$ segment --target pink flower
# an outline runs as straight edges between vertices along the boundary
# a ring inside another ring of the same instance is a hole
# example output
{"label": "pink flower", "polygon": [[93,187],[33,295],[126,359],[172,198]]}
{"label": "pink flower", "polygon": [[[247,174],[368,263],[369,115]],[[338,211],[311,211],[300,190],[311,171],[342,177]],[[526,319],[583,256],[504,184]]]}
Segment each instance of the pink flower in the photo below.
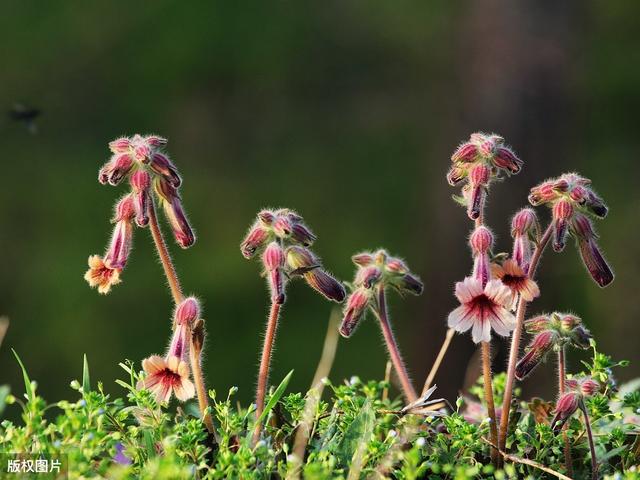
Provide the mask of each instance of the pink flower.
{"label": "pink flower", "polygon": [[455,295],[462,304],[448,315],[448,326],[459,332],[464,332],[472,328],[472,338],[475,343],[490,341],[492,328],[500,336],[507,336],[515,327],[515,318],[509,310],[512,300],[512,295],[508,287],[498,280],[490,280],[483,289],[481,280],[469,277],[456,284]]}
{"label": "pink flower", "polygon": [[142,362],[146,377],[138,382],[137,388],[150,390],[155,396],[157,402],[168,402],[173,392],[179,401],[185,401],[191,398],[195,395],[195,389],[193,384],[189,378],[190,371],[187,363],[176,356],[172,355],[163,358],[157,355],[153,355]]}
{"label": "pink flower", "polygon": [[121,282],[120,278],[121,268],[113,268],[104,263],[103,258],[98,255],[93,255],[88,258],[89,269],[85,274],[84,278],[89,283],[90,287],[97,287],[99,293],[104,294],[108,294],[112,286]]}
{"label": "pink flower", "polygon": [[515,300],[518,295],[528,302],[530,302],[541,294],[538,286],[535,281],[531,280],[522,268],[512,259],[506,259],[502,265],[496,264],[492,264],[492,272],[494,277],[498,279],[511,290]]}

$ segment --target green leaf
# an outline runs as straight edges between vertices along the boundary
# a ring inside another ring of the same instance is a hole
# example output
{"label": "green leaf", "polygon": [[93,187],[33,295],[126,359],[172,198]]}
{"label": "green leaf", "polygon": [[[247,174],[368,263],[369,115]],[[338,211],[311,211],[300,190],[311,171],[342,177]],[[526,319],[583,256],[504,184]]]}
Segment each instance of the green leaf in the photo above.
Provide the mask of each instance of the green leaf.
{"label": "green leaf", "polygon": [[10,387],[7,385],[1,385],[0,388],[0,414],[1,416],[6,406],[6,399],[7,397],[10,393]]}
{"label": "green leaf", "polygon": [[25,367],[23,363],[18,355],[12,347],[12,351],[19,364],[22,371],[24,383],[25,385],[25,389],[29,402],[33,402],[35,398],[35,393],[32,384]]}
{"label": "green leaf", "polygon": [[82,386],[82,390],[84,394],[85,394],[89,393],[91,389],[90,382],[90,378],[89,367],[86,354],[84,354],[83,359],[83,365]]}
{"label": "green leaf", "polygon": [[288,384],[293,373],[292,369],[285,377],[276,389],[273,394],[270,398],[261,414],[256,423],[262,423],[266,418],[271,409],[273,408],[284,393]]}
{"label": "green leaf", "polygon": [[367,445],[373,429],[375,417],[371,403],[369,399],[367,399],[360,411],[345,431],[343,439],[336,454],[342,458],[344,463],[351,463],[352,458],[357,452],[359,444]]}

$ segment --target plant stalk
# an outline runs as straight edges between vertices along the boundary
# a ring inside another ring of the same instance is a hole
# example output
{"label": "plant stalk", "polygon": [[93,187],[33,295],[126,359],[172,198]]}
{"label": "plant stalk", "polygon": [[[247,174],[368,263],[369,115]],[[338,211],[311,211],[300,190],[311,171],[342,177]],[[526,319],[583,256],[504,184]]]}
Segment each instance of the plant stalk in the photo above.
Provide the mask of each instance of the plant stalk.
{"label": "plant stalk", "polygon": [[[509,417],[515,378],[515,369],[519,354],[520,343],[526,310],[527,302],[524,298],[520,297],[518,303],[516,313],[516,325],[514,330],[512,336],[507,373],[500,426],[500,436],[498,444],[500,450],[506,451],[506,441],[508,430]],[[534,250],[528,272],[529,278],[533,279],[542,254],[549,242],[552,232],[552,225],[550,224],[545,231],[542,237]]]}
{"label": "plant stalk", "polygon": [[402,358],[395,338],[389,322],[386,304],[386,298],[384,286],[381,284],[378,288],[378,309],[377,314],[385,342],[392,362],[395,370],[398,376],[405,396],[407,401],[412,402],[418,398],[415,390],[409,378],[406,367]]}
{"label": "plant stalk", "polygon": [[[272,302],[270,313],[268,319],[258,376],[258,380],[256,394],[256,409],[255,416],[257,420],[263,412],[269,374],[272,349],[277,329],[280,309],[281,305],[274,302]],[[257,443],[262,429],[261,423],[256,422],[253,437],[253,444]]]}
{"label": "plant stalk", "polygon": [[[151,199],[148,209],[150,231],[166,276],[176,306],[184,300],[184,295],[177,274],[166,245],[162,232],[158,223],[155,206],[155,201]],[[207,411],[209,405],[206,386],[200,363],[202,343],[194,344],[194,339],[190,327],[189,331],[190,345],[189,354],[191,371],[192,373],[202,420],[210,434],[215,434],[213,422]]]}
{"label": "plant stalk", "polygon": [[[565,347],[563,344],[558,352],[558,387],[559,397],[565,393],[566,368],[565,357]],[[563,427],[564,455],[565,459],[565,467],[569,476],[573,476],[573,464],[569,439],[566,430],[566,423]]]}
{"label": "plant stalk", "polygon": [[590,449],[592,470],[592,480],[598,480],[598,466],[596,457],[595,446],[592,433],[591,426],[588,414],[584,401],[581,401],[580,407],[583,413],[584,421]]}
{"label": "plant stalk", "polygon": [[[492,443],[497,445],[498,433],[492,383],[491,360],[491,351],[489,342],[481,342],[482,354],[482,361],[484,384],[485,402],[486,400],[488,414],[490,419],[490,435]],[[497,466],[499,460],[498,451],[495,447],[491,447],[491,459],[493,464]]]}

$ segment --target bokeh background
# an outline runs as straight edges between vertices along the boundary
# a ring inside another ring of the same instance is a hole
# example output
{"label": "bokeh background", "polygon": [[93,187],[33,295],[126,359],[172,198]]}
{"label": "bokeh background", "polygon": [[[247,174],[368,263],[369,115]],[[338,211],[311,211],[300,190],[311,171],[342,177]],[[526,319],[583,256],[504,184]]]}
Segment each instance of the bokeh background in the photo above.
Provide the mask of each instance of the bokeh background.
{"label": "bokeh background", "polygon": [[[609,202],[611,214],[597,225],[603,247],[618,276],[613,285],[602,291],[589,278],[574,247],[544,256],[539,278],[543,294],[529,311],[571,310],[581,315],[606,353],[634,362],[618,374],[622,381],[639,375],[640,302],[638,298],[640,210],[638,127],[640,71],[640,3],[596,1],[359,2],[351,1],[299,2],[45,2],[3,1],[0,88],[0,106],[8,112],[16,102],[42,110],[36,135],[4,114],[0,124],[0,312],[12,320],[0,353],[0,380],[22,393],[19,370],[9,348],[17,349],[44,396],[53,401],[72,395],[68,381],[81,376],[82,354],[87,352],[93,379],[103,380],[107,392],[125,394],[113,381],[125,375],[116,364],[163,351],[169,337],[171,301],[147,231],[135,231],[135,248],[121,283],[107,296],[100,296],[82,279],[88,255],[102,252],[110,234],[111,207],[123,190],[102,186],[96,180],[98,169],[108,157],[107,142],[122,134],[156,132],[169,138],[168,149],[184,177],[183,199],[199,239],[187,252],[170,245],[185,288],[203,299],[209,331],[205,368],[209,386],[221,392],[236,384],[241,401],[251,401],[267,309],[265,283],[259,276],[259,264],[242,259],[237,247],[257,211],[263,206],[286,206],[299,210],[319,236],[315,249],[338,277],[350,281],[354,269],[349,257],[357,251],[382,246],[403,257],[426,284],[423,296],[390,300],[397,337],[416,383],[422,384],[444,335],[446,314],[455,306],[452,285],[468,273],[471,263],[465,240],[471,223],[450,198],[453,192],[444,179],[452,150],[474,130],[495,131],[504,136],[526,163],[523,173],[492,188],[488,217],[503,250],[509,248],[508,217],[526,202],[528,188],[544,179],[573,169],[593,179],[595,189]],[[274,383],[295,368],[292,389],[307,388],[320,354],[331,306],[301,282],[291,286],[278,335],[272,373]],[[377,325],[369,318],[349,341],[340,341],[332,378],[382,378],[386,359]],[[452,399],[461,388],[475,348],[467,335],[456,337],[437,380],[443,394]],[[528,394],[553,394],[553,367],[549,364],[524,385]],[[505,365],[506,343],[497,343],[496,370]]]}

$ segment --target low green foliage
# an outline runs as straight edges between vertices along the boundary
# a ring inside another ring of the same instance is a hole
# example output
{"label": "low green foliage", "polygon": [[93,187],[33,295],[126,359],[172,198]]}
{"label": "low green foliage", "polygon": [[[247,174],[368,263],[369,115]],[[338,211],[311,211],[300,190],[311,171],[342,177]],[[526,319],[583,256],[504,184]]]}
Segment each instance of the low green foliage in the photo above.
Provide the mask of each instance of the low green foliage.
{"label": "low green foliage", "polygon": [[[222,398],[210,390],[216,435],[210,436],[197,416],[197,408],[191,403],[173,410],[157,405],[150,392],[135,389],[141,375],[130,362],[121,364],[127,379],[117,381],[126,394],[124,398],[110,398],[99,381],[95,389],[91,388],[88,362],[84,361],[83,380],[70,382],[76,399],[49,404],[37,394],[37,387],[18,358],[25,382],[23,399],[12,396],[6,387],[0,387],[0,411],[13,404],[22,409],[22,421],[19,425],[5,419],[0,426],[0,452],[67,456],[70,478],[103,477],[116,479],[267,478],[396,478],[400,479],[553,478],[538,467],[543,466],[556,472],[565,473],[562,435],[555,435],[548,424],[553,405],[540,399],[519,403],[507,444],[511,456],[535,462],[538,466],[508,460],[503,470],[495,471],[489,462],[488,420],[482,404],[475,398],[459,398],[455,410],[442,418],[400,413],[401,400],[388,397],[389,382],[363,381],[355,377],[341,384],[326,383],[325,398],[316,405],[303,463],[298,463],[293,453],[293,445],[304,415],[306,396],[300,393],[286,393],[290,374],[268,395],[263,439],[252,447],[251,434],[255,420],[254,408],[241,408],[235,400],[235,386]],[[601,393],[589,399],[588,407],[593,423],[600,474],[609,479],[639,479],[635,466],[639,463],[640,446],[637,416],[640,405],[639,381],[616,387],[611,369],[622,365],[595,351],[593,361],[585,364],[586,373],[595,376],[606,386]],[[574,478],[590,478],[590,456],[581,417],[576,414],[569,420],[567,430],[572,446]],[[505,376],[497,375],[495,381],[496,399],[501,399]],[[469,394],[481,394],[481,390],[473,386]]]}

